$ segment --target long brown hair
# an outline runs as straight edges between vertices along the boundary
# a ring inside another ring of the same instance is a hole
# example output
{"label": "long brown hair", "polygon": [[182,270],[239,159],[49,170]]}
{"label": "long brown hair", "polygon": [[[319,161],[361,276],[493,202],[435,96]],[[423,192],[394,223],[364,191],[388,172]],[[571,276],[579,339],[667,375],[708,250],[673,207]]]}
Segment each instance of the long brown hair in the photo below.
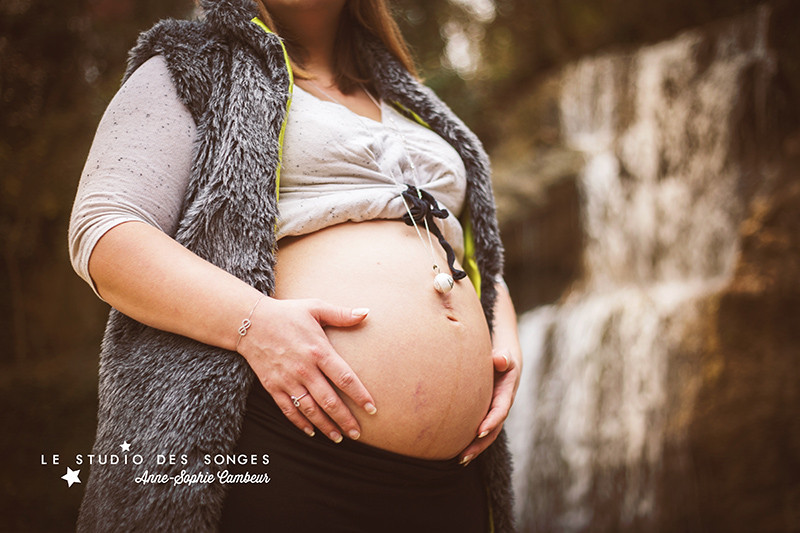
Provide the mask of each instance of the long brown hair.
{"label": "long brown hair", "polygon": [[[418,76],[410,51],[387,5],[386,0],[347,0],[341,16],[335,44],[334,56],[337,87],[344,93],[349,93],[360,84],[371,85],[370,69],[359,49],[354,36],[358,27],[380,40],[387,49],[414,77]],[[287,49],[294,66],[294,75],[302,80],[312,77],[303,68],[303,50],[286,38]],[[253,0],[260,12],[260,17],[269,28],[280,35],[281,31],[280,21],[271,15],[262,0]]]}

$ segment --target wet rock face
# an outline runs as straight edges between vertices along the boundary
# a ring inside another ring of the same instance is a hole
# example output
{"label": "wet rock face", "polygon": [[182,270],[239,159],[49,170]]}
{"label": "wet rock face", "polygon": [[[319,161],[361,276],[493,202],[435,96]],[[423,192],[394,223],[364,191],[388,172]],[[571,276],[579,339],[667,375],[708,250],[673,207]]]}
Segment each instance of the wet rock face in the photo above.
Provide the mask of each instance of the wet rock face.
{"label": "wet rock face", "polygon": [[683,446],[687,457],[691,457],[694,468],[687,472],[700,499],[708,503],[697,514],[706,530],[729,531],[796,531],[800,526],[800,157],[783,160],[782,168],[771,183],[770,192],[753,201],[750,216],[742,225],[742,248],[735,275],[728,286],[719,293],[717,311],[704,317],[707,336],[705,349],[697,354],[696,368],[705,378],[700,383]]}
{"label": "wet rock face", "polygon": [[561,133],[560,100],[561,87],[558,78],[553,78],[542,82],[526,94],[520,91],[518,107],[501,115],[500,137],[506,139],[492,154],[494,187],[497,200],[501,234],[505,248],[505,277],[518,309],[529,309],[557,301],[575,280],[580,278],[582,270],[583,229],[578,179],[585,164],[585,154],[564,144]]}
{"label": "wet rock face", "polygon": [[[735,19],[718,22],[630,52],[600,55],[568,65],[540,87],[542,109],[559,112],[541,114],[548,127],[559,130],[545,141],[530,138],[530,155],[547,160],[538,167],[520,156],[504,162],[502,151],[494,155],[501,209],[509,205],[502,227],[509,257],[507,275],[523,309],[534,307],[520,319],[526,371],[508,425],[517,467],[515,474],[520,524],[522,531],[800,531],[800,115],[800,37],[786,20],[800,20],[800,4],[776,1]],[[539,172],[547,176],[538,186],[514,185],[513,172]]]}
{"label": "wet rock face", "polygon": [[[537,180],[517,180],[515,189],[504,185],[498,192],[505,201],[499,208],[503,215],[500,228],[506,252],[505,278],[518,308],[527,309],[557,301],[581,274],[583,242],[582,218],[577,176],[583,164],[583,155],[571,150],[548,149],[538,151],[531,158],[537,163],[509,175],[536,176]],[[525,184],[536,186],[533,190],[525,190]]]}

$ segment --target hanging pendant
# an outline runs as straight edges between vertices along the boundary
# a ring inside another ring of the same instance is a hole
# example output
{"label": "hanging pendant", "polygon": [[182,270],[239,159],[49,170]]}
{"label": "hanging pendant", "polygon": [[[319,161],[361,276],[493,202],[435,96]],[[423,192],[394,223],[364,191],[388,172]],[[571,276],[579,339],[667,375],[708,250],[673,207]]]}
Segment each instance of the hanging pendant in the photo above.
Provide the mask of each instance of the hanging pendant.
{"label": "hanging pendant", "polygon": [[454,280],[452,276],[448,274],[444,273],[440,273],[435,276],[434,281],[434,287],[437,292],[441,294],[445,294],[450,292],[454,285]]}

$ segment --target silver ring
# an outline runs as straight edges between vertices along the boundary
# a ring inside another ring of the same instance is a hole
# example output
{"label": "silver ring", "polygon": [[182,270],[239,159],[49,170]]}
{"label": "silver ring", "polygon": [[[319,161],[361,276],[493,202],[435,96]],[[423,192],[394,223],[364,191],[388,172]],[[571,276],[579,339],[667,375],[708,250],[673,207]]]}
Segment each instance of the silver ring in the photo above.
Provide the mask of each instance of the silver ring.
{"label": "silver ring", "polygon": [[308,395],[308,391],[306,391],[306,392],[297,397],[292,395],[290,398],[295,407],[300,407],[300,403],[299,403],[301,399]]}

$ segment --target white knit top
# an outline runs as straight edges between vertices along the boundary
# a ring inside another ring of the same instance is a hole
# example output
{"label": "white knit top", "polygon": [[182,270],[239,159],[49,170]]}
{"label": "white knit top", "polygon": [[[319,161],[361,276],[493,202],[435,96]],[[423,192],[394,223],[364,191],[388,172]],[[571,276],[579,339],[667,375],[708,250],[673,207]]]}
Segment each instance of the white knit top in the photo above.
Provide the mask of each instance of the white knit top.
{"label": "white knit top", "polygon": [[[456,217],[461,212],[466,190],[466,171],[456,151],[435,133],[400,114],[394,107],[381,102],[381,123],[358,115],[337,103],[321,100],[295,85],[286,127],[281,174],[277,238],[307,234],[341,222],[401,218],[406,212],[399,195],[407,183],[416,184],[433,195],[452,215],[436,222],[460,259],[463,255],[463,233]],[[69,234],[70,256],[76,272],[94,288],[88,269],[89,256],[101,236],[116,225],[132,220],[146,222],[174,237],[189,180],[196,124],[176,93],[163,58],[155,56],[134,72],[110,103],[100,123],[83,172],[71,216]],[[407,158],[413,160],[418,172],[413,172]]]}
{"label": "white knit top", "polygon": [[[320,100],[296,85],[287,124],[280,187],[278,237],[307,234],[341,222],[400,218],[407,212],[399,195],[410,184],[417,185],[432,194],[452,215],[436,222],[460,259],[463,254],[463,237],[457,217],[463,205],[466,187],[466,175],[463,163],[455,150],[435,133],[407,118],[391,105],[381,102],[381,123],[358,115],[338,103]],[[409,158],[414,162],[416,173],[409,163]]]}

